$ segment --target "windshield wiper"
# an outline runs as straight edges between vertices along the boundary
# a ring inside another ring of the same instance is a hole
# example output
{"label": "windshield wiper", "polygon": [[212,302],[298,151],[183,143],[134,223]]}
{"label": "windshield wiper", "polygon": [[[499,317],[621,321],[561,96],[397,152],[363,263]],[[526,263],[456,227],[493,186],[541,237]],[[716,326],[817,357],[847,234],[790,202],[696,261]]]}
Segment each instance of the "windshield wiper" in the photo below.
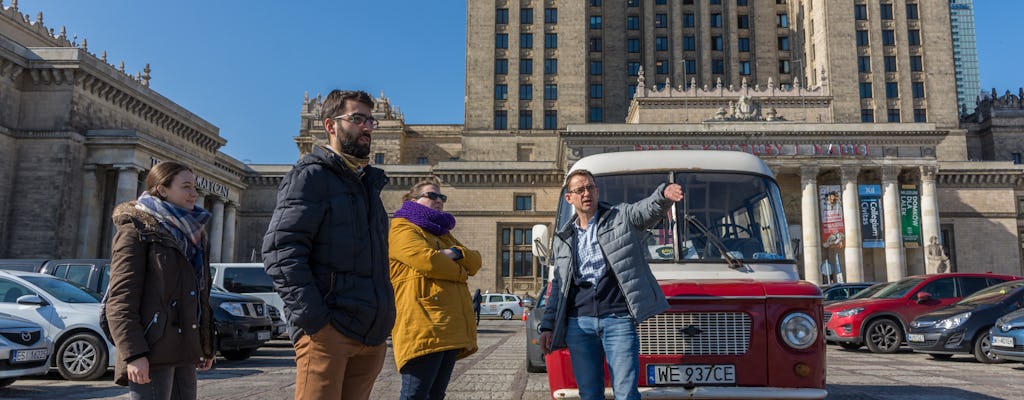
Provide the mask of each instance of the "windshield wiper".
{"label": "windshield wiper", "polygon": [[741,261],[730,254],[722,241],[717,236],[712,234],[710,230],[701,223],[696,217],[691,214],[685,214],[684,218],[700,231],[706,238],[708,242],[716,248],[729,265],[730,268],[737,269],[742,269],[745,267]]}

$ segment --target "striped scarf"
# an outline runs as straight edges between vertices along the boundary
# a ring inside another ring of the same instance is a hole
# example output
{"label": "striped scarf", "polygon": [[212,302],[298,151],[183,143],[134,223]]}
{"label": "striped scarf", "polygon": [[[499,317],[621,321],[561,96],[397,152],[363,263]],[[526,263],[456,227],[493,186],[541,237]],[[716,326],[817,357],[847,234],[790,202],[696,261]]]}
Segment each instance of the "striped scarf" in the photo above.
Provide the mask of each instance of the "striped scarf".
{"label": "striped scarf", "polygon": [[153,216],[163,228],[171,233],[178,247],[196,270],[197,277],[202,277],[203,259],[203,242],[205,235],[204,226],[211,216],[209,212],[196,205],[192,210],[186,210],[151,195],[145,191],[137,200],[136,208]]}

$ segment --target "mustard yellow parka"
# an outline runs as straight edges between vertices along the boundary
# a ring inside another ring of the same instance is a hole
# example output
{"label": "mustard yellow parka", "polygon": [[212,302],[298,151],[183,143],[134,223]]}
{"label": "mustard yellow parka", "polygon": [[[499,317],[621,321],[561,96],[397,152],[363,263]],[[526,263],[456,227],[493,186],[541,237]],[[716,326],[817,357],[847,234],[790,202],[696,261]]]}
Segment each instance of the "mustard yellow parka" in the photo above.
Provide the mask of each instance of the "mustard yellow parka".
{"label": "mustard yellow parka", "polygon": [[[395,294],[397,315],[392,334],[392,343],[396,366],[399,371],[410,360],[428,354],[455,349],[459,349],[458,360],[477,352],[476,326],[471,297],[467,283],[468,277],[476,274],[481,267],[482,258],[479,252],[466,248],[449,233],[441,236],[436,236],[403,218],[392,218],[389,236],[390,274]],[[463,258],[454,261],[439,250],[456,247],[463,253]]]}

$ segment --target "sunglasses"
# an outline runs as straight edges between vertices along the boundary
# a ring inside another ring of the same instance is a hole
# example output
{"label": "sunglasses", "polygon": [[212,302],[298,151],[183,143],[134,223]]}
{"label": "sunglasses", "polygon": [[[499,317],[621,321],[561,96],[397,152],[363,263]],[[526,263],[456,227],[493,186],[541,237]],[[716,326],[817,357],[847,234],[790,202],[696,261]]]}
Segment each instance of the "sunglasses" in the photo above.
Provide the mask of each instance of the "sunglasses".
{"label": "sunglasses", "polygon": [[417,196],[417,198],[427,197],[431,200],[436,200],[440,199],[442,202],[446,202],[448,197],[446,195],[434,192],[426,192]]}

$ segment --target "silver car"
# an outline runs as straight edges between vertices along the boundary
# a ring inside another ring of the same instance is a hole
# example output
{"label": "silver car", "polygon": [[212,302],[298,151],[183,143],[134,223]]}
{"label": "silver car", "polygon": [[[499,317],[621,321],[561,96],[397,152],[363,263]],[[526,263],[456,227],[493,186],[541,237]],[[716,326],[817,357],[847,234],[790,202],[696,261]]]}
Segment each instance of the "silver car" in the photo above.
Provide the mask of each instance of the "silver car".
{"label": "silver car", "polygon": [[4,366],[0,371],[0,387],[8,386],[15,382],[18,377],[45,374],[49,368],[47,363],[51,350],[51,343],[46,337],[41,326],[30,321],[7,314],[0,313],[0,365]]}

